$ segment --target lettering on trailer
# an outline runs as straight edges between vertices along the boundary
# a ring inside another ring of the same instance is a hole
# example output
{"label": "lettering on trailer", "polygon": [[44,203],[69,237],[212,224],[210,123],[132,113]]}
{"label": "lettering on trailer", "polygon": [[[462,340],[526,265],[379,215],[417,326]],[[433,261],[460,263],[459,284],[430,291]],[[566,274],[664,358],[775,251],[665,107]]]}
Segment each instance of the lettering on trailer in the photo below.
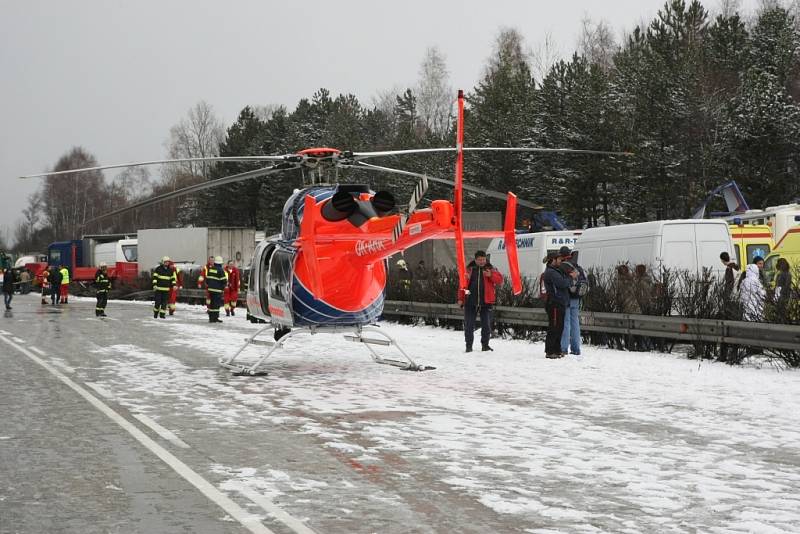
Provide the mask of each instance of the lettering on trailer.
{"label": "lettering on trailer", "polygon": [[[515,238],[517,249],[528,248],[533,247],[535,240],[532,236],[527,238]],[[499,241],[499,250],[505,250],[506,247],[504,238]]]}
{"label": "lettering on trailer", "polygon": [[360,257],[368,254],[380,251],[385,249],[386,246],[383,239],[379,239],[377,240],[371,240],[369,241],[361,240],[356,243],[355,248],[356,255]]}
{"label": "lettering on trailer", "polygon": [[[550,240],[550,246],[572,245],[574,246],[577,242],[577,238],[563,237],[552,237]],[[532,248],[535,242],[535,237],[529,237],[525,238],[515,238],[517,249]],[[505,250],[505,240],[500,239],[498,250]]]}

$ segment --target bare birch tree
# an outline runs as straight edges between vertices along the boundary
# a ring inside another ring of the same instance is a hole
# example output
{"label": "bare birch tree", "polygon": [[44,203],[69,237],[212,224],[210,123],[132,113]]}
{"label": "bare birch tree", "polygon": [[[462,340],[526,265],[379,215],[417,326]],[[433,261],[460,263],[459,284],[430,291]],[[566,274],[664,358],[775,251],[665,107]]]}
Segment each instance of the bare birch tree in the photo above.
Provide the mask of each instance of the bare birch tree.
{"label": "bare birch tree", "polygon": [[[86,226],[87,221],[103,213],[107,206],[107,194],[103,174],[99,171],[85,171],[78,173],[46,177],[43,185],[42,200],[45,221],[59,239],[75,239],[86,233],[91,233],[92,229]],[[76,147],[59,159],[53,171],[58,171],[97,166],[96,158],[80,147]]]}
{"label": "bare birch tree", "polygon": [[614,38],[613,32],[605,21],[594,22],[590,17],[584,17],[582,21],[582,27],[578,45],[578,52],[592,64],[598,65],[606,72],[610,71],[613,66],[613,56],[617,49],[617,44]]}
{"label": "bare birch tree", "polygon": [[[173,159],[211,157],[219,155],[219,145],[225,140],[225,131],[222,121],[214,114],[213,107],[204,101],[200,101],[188,111],[187,117],[171,128],[167,147],[169,157]],[[211,164],[205,162],[189,162],[170,166],[165,172],[166,183],[174,181],[178,175],[189,175],[201,177],[207,180]]]}
{"label": "bare birch tree", "polygon": [[435,47],[429,47],[420,69],[420,78],[417,91],[417,108],[420,118],[429,131],[440,137],[444,135],[450,127],[453,115],[452,111],[454,98],[453,91],[448,82],[449,76],[444,55]]}

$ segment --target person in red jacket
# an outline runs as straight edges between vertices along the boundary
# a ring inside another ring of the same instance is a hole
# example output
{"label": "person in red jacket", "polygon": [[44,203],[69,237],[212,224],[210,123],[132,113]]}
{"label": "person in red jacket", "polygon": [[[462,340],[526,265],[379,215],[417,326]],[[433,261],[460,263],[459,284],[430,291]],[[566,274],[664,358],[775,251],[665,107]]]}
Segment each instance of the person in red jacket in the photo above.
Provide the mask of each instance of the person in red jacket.
{"label": "person in red jacket", "polygon": [[493,351],[489,344],[492,328],[492,309],[496,299],[496,289],[503,281],[503,276],[489,263],[485,252],[480,250],[475,253],[475,258],[467,267],[467,288],[459,293],[458,300],[464,311],[464,328],[466,347],[466,352],[472,352],[476,319],[480,315],[481,323],[481,339],[482,351]]}
{"label": "person in red jacket", "polygon": [[178,293],[179,289],[183,289],[183,272],[170,260],[169,265],[175,277],[176,285],[173,285],[170,290],[168,296],[168,307],[169,315],[174,315],[176,308]]}
{"label": "person in red jacket", "polygon": [[225,289],[224,294],[224,307],[226,312],[226,316],[235,316],[235,309],[237,304],[239,289],[240,291],[240,272],[235,265],[233,260],[229,260],[225,268],[225,270],[228,276],[228,285]]}

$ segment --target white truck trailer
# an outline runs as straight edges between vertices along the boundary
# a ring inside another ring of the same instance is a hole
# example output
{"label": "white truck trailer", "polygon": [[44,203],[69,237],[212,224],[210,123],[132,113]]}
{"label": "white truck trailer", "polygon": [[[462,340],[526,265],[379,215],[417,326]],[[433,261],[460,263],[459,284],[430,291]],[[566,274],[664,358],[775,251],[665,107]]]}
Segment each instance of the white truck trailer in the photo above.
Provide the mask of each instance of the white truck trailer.
{"label": "white truck trailer", "polygon": [[147,272],[156,267],[163,256],[168,256],[176,263],[201,266],[205,264],[209,256],[222,256],[225,262],[232,259],[239,268],[249,266],[256,244],[255,229],[226,227],[218,228],[197,227],[187,228],[147,229],[138,231],[138,263],[140,272]]}

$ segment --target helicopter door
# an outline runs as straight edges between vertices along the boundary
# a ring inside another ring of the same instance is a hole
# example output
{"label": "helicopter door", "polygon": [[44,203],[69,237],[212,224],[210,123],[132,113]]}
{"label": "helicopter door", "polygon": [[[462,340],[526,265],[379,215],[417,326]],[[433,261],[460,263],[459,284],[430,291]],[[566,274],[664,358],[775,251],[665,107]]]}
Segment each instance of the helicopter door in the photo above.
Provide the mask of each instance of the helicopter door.
{"label": "helicopter door", "polygon": [[262,313],[269,317],[268,301],[269,299],[269,266],[272,255],[275,249],[275,244],[268,244],[259,254],[258,259],[253,262],[257,264],[250,276],[257,277],[257,285],[250,286],[257,290],[258,304]]}
{"label": "helicopter door", "polygon": [[291,308],[293,269],[294,252],[290,251],[276,249],[270,261],[269,274],[269,312],[274,323],[276,323],[288,326],[292,326],[293,322]]}

